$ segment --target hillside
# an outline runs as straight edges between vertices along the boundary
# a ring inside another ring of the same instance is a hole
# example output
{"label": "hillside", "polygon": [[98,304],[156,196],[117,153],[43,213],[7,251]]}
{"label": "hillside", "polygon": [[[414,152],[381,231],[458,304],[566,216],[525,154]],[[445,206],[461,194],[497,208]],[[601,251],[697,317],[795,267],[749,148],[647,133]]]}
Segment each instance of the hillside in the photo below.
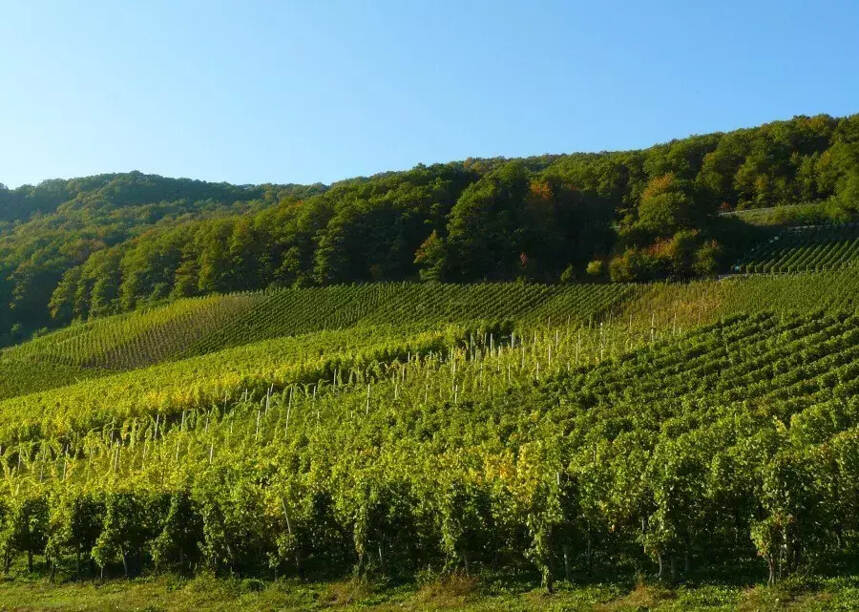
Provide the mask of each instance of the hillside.
{"label": "hillside", "polygon": [[466,285],[438,284],[376,284],[281,290],[182,299],[169,304],[74,325],[0,352],[0,364],[9,375],[0,380],[0,399],[40,391],[84,380],[169,362],[175,362],[229,348],[300,335],[308,339],[323,331],[347,332],[393,325],[397,328],[429,330],[448,324],[508,321],[522,328],[557,325],[591,327],[600,322],[624,327],[629,334],[668,329],[688,329],[739,312],[851,312],[859,305],[859,278],[852,269],[816,274],[802,274],[783,277],[755,276],[716,281],[708,280],[689,283],[536,285],[504,283]]}
{"label": "hillside", "polygon": [[[721,563],[749,565],[765,576],[767,559],[775,576],[786,575],[813,559],[816,564],[838,563],[855,546],[856,472],[859,358],[856,311],[857,277],[851,269],[821,274],[752,277],[687,285],[656,284],[618,295],[600,315],[589,306],[607,284],[562,289],[507,285],[437,288],[438,304],[419,310],[425,286],[344,287],[189,300],[138,315],[124,315],[55,334],[67,342],[47,342],[50,336],[8,351],[5,358],[45,363],[48,358],[97,372],[91,379],[0,401],[0,453],[6,466],[0,543],[11,553],[47,554],[59,571],[75,575],[74,550],[92,551],[93,560],[113,575],[155,567],[200,568],[249,576],[364,573],[402,577],[424,567],[530,572],[546,585],[595,571],[613,575],[644,566],[664,577],[717,575]],[[154,365],[119,373],[102,371],[103,366],[134,367],[126,358],[106,361],[142,338],[172,338],[179,324],[209,341],[199,356],[182,359],[182,351],[150,352]],[[307,330],[306,310],[320,312],[317,330]],[[825,302],[808,296],[836,286]],[[791,542],[791,554],[777,553],[780,541]],[[270,326],[295,320],[295,328]]]}
{"label": "hillside", "polygon": [[0,343],[20,342],[34,331],[184,297],[297,286],[322,286],[355,282],[436,280],[458,282],[524,280],[547,283],[575,279],[631,281],[708,276],[727,271],[754,243],[768,237],[742,215],[716,214],[777,206],[788,219],[843,222],[855,217],[859,191],[859,119],[818,116],[769,123],[756,128],[685,138],[638,151],[557,155],[517,159],[472,159],[347,180],[328,186],[273,185],[237,186],[130,173],[51,181],[12,190],[0,188]]}
{"label": "hillside", "polygon": [[4,2],[0,26],[0,366],[0,612],[859,612],[859,36],[859,3],[633,2],[197,2]]}
{"label": "hillside", "polygon": [[632,152],[457,162],[323,185],[237,186],[132,174],[106,175],[0,192],[0,374],[0,607],[21,597],[42,607],[155,606],[204,609],[366,607],[513,609],[781,609],[786,600],[808,609],[849,609],[856,597],[859,544],[859,273],[857,116],[839,119],[822,116],[691,138]]}
{"label": "hillside", "polygon": [[859,263],[859,223],[817,226],[805,226],[788,228],[774,235],[766,241],[749,250],[738,263],[732,267],[732,271],[748,273],[785,273],[812,270],[838,269]]}

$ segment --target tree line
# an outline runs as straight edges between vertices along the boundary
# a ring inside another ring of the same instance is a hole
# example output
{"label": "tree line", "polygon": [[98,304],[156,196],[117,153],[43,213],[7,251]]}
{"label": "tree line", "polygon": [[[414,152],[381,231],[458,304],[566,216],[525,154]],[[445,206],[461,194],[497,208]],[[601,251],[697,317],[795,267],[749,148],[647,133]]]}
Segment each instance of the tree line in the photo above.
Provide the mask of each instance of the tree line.
{"label": "tree line", "polygon": [[272,287],[415,279],[461,282],[517,279],[555,282],[586,279],[624,281],[709,275],[731,263],[762,231],[718,212],[794,203],[827,201],[838,214],[853,214],[859,205],[859,116],[836,118],[823,115],[770,123],[756,128],[685,138],[638,151],[544,156],[519,159],[473,159],[321,185],[241,186],[148,176],[136,173],[47,182],[35,187],[0,188],[0,332],[7,342],[40,327],[128,309],[153,301],[208,293]]}

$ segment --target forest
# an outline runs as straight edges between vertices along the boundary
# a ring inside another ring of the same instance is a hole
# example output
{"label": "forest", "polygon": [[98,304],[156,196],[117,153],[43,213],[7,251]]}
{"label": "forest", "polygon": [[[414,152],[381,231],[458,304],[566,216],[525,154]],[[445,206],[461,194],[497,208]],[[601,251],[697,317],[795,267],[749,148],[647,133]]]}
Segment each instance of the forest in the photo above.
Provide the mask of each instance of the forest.
{"label": "forest", "polygon": [[755,128],[688,137],[636,151],[554,155],[515,159],[472,159],[341,181],[333,184],[237,186],[132,173],[50,181],[14,189],[0,188],[0,343],[9,344],[44,329],[176,298],[257,289],[384,281],[470,282],[516,280],[529,282],[628,281],[706,277],[724,270],[766,230],[727,213],[795,204],[814,205],[816,221],[838,222],[853,219],[859,202],[859,115],[841,118],[819,115],[769,123]]}

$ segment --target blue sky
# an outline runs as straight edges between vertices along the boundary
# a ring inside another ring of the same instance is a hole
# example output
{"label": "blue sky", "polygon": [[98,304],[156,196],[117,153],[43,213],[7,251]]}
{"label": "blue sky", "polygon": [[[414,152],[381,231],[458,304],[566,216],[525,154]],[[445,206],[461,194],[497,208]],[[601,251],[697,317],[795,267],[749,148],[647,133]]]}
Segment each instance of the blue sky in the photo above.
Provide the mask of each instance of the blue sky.
{"label": "blue sky", "polygon": [[706,2],[523,2],[443,0],[262,2],[102,1],[79,2],[6,1],[0,7],[0,181],[12,187],[49,178],[132,170],[238,183],[327,181],[473,156],[509,156],[637,148],[695,133],[733,129],[800,114],[844,115],[859,112],[859,1]]}

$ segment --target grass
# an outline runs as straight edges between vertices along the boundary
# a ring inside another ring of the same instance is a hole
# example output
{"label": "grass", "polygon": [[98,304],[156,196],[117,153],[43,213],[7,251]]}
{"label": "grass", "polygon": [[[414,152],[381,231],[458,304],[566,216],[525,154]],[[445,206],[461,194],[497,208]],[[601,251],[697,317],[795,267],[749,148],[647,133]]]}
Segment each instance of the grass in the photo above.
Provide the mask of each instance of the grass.
{"label": "grass", "polygon": [[548,595],[533,583],[512,583],[455,574],[429,581],[392,585],[354,578],[335,582],[304,582],[292,579],[269,582],[214,577],[204,574],[191,580],[169,575],[149,576],[129,581],[69,582],[53,585],[44,579],[18,575],[0,582],[0,609],[20,611],[51,610],[194,610],[199,612],[211,610],[445,610],[592,610],[602,612],[643,611],[727,610],[762,611],[790,610],[803,611],[852,610],[859,601],[859,576],[805,580],[790,580],[771,588],[759,584],[745,585],[696,584],[672,586],[642,580],[625,582],[595,583],[570,586],[562,582],[554,594]]}

